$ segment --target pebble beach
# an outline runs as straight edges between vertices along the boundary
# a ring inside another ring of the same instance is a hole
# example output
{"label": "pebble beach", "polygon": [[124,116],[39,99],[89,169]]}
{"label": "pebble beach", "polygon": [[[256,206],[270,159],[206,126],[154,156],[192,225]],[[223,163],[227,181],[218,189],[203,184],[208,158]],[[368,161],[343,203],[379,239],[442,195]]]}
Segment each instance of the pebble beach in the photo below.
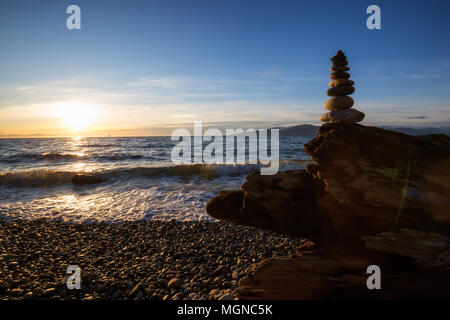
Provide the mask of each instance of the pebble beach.
{"label": "pebble beach", "polygon": [[[110,299],[117,300],[226,300],[237,299],[234,291],[240,279],[250,272],[256,263],[273,256],[294,256],[302,240],[290,238],[267,231],[221,222],[198,222],[160,221],[156,220],[113,223],[96,223],[86,224],[59,222],[48,220],[14,220],[0,219],[0,299],[49,299],[82,300]],[[69,276],[66,272],[68,265],[78,265],[81,269],[81,289],[68,289],[66,283]]]}

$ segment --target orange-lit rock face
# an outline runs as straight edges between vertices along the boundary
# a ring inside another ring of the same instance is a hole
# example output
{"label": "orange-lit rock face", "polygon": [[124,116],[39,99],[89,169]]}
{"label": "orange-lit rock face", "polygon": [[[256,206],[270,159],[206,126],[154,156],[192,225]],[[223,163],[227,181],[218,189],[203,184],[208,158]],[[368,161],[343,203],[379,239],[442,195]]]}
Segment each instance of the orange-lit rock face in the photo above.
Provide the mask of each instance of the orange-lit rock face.
{"label": "orange-lit rock face", "polygon": [[[289,299],[360,298],[362,292],[368,292],[365,277],[361,277],[361,270],[372,264],[379,265],[391,287],[383,289],[383,298],[403,298],[406,291],[411,297],[424,298],[450,298],[448,287],[440,284],[450,281],[450,213],[448,209],[450,196],[450,137],[442,135],[411,136],[378,128],[352,124],[347,125],[327,123],[320,128],[317,136],[305,145],[305,150],[316,161],[308,165],[306,170],[287,171],[271,176],[261,176],[257,173],[250,174],[240,190],[220,194],[208,203],[207,210],[210,215],[236,223],[258,227],[298,237],[305,237],[320,245],[322,250],[299,249],[300,256],[290,258],[284,257],[263,261],[255,272],[239,282],[238,297],[246,299]],[[334,280],[340,274],[339,281]]]}
{"label": "orange-lit rock face", "polygon": [[242,224],[257,226],[292,235],[312,236],[316,240],[321,238],[320,230],[326,229],[330,224],[336,227],[342,236],[349,240],[356,241],[364,235],[391,230],[394,226],[444,234],[450,234],[450,212],[445,205],[450,197],[450,190],[448,184],[450,173],[448,162],[450,155],[450,138],[446,136],[410,136],[395,132],[373,127],[367,127],[356,124],[346,125],[329,123],[321,126],[318,136],[305,145],[305,150],[317,163],[308,166],[307,170],[285,172],[270,176],[250,175],[240,190],[222,194],[211,200],[207,207],[208,213],[214,217]]}

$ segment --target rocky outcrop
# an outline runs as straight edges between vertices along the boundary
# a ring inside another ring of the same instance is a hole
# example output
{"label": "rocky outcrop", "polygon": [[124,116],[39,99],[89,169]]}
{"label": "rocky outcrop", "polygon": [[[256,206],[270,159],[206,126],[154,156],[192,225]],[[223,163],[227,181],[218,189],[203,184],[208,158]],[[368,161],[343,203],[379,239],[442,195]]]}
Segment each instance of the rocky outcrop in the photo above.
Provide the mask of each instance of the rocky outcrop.
{"label": "rocky outcrop", "polygon": [[[277,299],[361,297],[372,298],[437,297],[449,297],[450,272],[450,162],[450,137],[442,135],[411,136],[374,127],[368,127],[357,124],[346,125],[327,123],[320,128],[317,136],[304,146],[315,162],[303,170],[283,172],[272,176],[261,176],[255,172],[249,175],[240,190],[223,192],[208,202],[207,211],[211,216],[240,224],[255,226],[296,237],[305,237],[316,243],[313,248],[299,248],[299,257],[273,258],[267,261],[262,261],[254,273],[240,282],[239,297],[244,298],[260,298]],[[380,266],[383,276],[383,289],[376,294],[366,288],[366,268],[373,264]]]}
{"label": "rocky outcrop", "polygon": [[[317,223],[311,221],[317,217],[316,212],[315,189],[310,187],[314,182],[314,178],[305,171],[287,171],[272,176],[264,175],[254,172],[249,175],[240,190],[220,192],[218,196],[207,203],[207,212],[213,217],[243,225],[259,227],[296,237],[301,237],[308,234],[314,237],[312,231]],[[291,219],[294,215],[297,219]]]}
{"label": "rocky outcrop", "polygon": [[[344,237],[350,237],[352,241],[364,235],[402,228],[410,228],[446,234],[450,233],[450,189],[448,183],[450,176],[450,138],[444,135],[410,136],[382,129],[357,125],[344,126],[325,124],[321,128],[317,137],[305,145],[305,150],[318,163],[309,167],[308,171],[315,177],[324,183],[324,196],[319,200],[321,209],[335,212],[328,214],[334,225],[343,227],[335,229]],[[341,211],[341,216],[335,213]],[[354,222],[349,222],[351,216]],[[347,227],[343,229],[344,221]],[[347,235],[343,235],[343,230]]]}

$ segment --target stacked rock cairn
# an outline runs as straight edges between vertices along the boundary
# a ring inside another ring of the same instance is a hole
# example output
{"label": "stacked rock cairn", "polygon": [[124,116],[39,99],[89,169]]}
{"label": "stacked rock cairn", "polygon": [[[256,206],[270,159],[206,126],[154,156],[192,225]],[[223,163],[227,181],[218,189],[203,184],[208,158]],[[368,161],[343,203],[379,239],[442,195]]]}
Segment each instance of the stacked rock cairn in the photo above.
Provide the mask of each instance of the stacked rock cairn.
{"label": "stacked rock cairn", "polygon": [[327,95],[332,97],[325,104],[325,108],[331,111],[322,115],[320,121],[327,122],[345,124],[351,124],[362,121],[365,115],[365,114],[355,109],[351,109],[354,103],[354,100],[348,96],[354,92],[356,88],[353,87],[354,81],[350,80],[350,74],[346,71],[350,70],[347,59],[343,51],[339,50],[335,56],[331,58],[332,64],[330,77],[332,80],[329,84],[330,89],[327,90]]}

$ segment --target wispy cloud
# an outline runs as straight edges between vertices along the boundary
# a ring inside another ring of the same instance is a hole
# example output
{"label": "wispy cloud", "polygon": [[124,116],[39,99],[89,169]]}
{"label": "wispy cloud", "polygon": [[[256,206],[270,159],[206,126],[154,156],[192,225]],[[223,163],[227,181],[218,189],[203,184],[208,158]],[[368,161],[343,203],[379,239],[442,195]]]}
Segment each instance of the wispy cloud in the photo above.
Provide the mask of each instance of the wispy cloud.
{"label": "wispy cloud", "polygon": [[150,75],[129,81],[126,85],[135,95],[148,95],[153,101],[157,98],[174,101],[176,98],[180,103],[183,98],[194,99],[198,99],[198,102],[205,101],[211,101],[215,103],[225,102],[229,100],[256,99],[263,97],[275,96],[285,96],[285,92],[297,93],[299,85],[295,82],[313,80],[308,78],[303,78],[293,73],[274,71],[270,72],[238,74],[235,78],[207,78],[175,76],[166,76]]}
{"label": "wispy cloud", "polygon": [[278,70],[269,70],[267,71],[257,72],[251,73],[247,73],[250,77],[254,78],[258,78],[267,80],[269,79],[281,81],[286,82],[313,81],[324,80],[318,77],[312,77],[306,76],[303,74],[296,72],[290,72]]}
{"label": "wispy cloud", "polygon": [[163,77],[149,76],[140,78],[128,84],[132,87],[151,88],[161,88],[172,89],[176,88],[181,85],[196,82],[196,80],[179,77]]}
{"label": "wispy cloud", "polygon": [[411,120],[418,119],[416,120],[425,119],[429,118],[426,116],[411,116],[409,117],[405,117],[405,119],[413,119]]}
{"label": "wispy cloud", "polygon": [[280,70],[274,69],[276,70],[269,70],[260,72],[250,73],[248,74],[251,75],[252,75],[260,77],[269,77],[278,76],[286,74],[287,73]]}
{"label": "wispy cloud", "polygon": [[435,73],[423,74],[419,74],[414,73],[410,74],[400,74],[399,76],[403,78],[414,79],[431,79],[440,78],[441,76],[441,74]]}
{"label": "wispy cloud", "polygon": [[[116,88],[98,84],[100,82],[95,80],[75,79],[65,79],[61,80],[27,84],[9,88],[0,88],[0,92],[4,92],[10,99],[14,103],[25,103],[48,102],[64,100],[72,100],[107,101],[114,101],[121,98],[128,98],[130,94],[129,92],[121,91]],[[4,98],[0,103],[5,106],[5,99]]]}
{"label": "wispy cloud", "polygon": [[240,96],[240,94],[229,92],[219,92],[215,93],[192,93],[184,94],[183,96],[191,98],[206,97],[235,97]]}

